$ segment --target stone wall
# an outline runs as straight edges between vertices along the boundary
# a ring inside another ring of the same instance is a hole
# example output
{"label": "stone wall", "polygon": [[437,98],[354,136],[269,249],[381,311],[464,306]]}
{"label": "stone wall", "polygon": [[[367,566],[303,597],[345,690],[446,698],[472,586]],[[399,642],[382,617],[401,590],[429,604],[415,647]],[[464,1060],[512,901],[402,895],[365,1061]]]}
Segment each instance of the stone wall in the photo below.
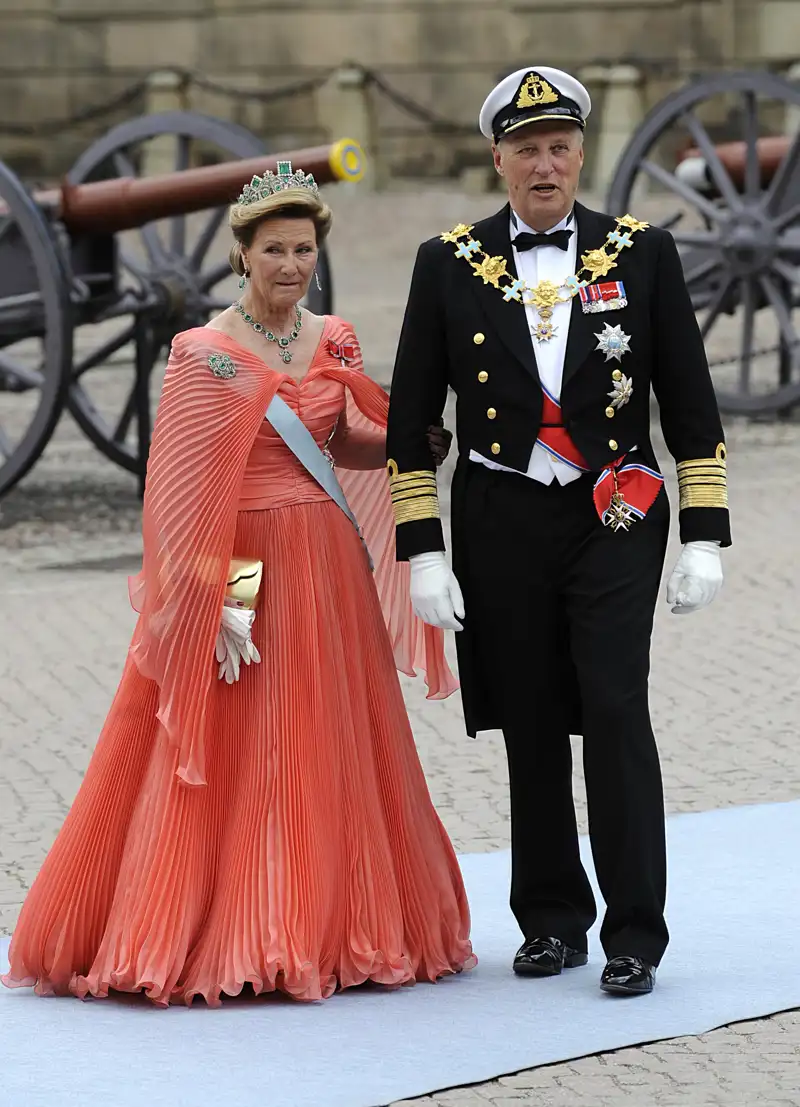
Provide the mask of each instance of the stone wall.
{"label": "stone wall", "polygon": [[[10,135],[0,126],[0,156],[22,172],[48,174],[63,172],[86,144],[113,123],[147,108],[144,98],[111,116],[44,135],[35,131],[43,121],[69,117],[89,106],[105,103],[155,68],[185,67],[224,85],[258,89],[278,88],[322,73],[349,60],[379,73],[396,89],[448,120],[472,126],[486,91],[498,76],[532,60],[578,71],[601,63],[632,62],[643,71],[642,104],[647,108],[694,71],[736,65],[782,69],[800,57],[800,0],[319,0],[0,0],[0,124],[33,127],[32,135]],[[328,89],[273,102],[237,101],[194,85],[186,92],[189,107],[234,120],[286,144],[320,141],[337,125]],[[432,140],[429,128],[373,89],[372,97],[381,149],[392,173],[453,173],[477,158],[483,146],[471,136]]]}

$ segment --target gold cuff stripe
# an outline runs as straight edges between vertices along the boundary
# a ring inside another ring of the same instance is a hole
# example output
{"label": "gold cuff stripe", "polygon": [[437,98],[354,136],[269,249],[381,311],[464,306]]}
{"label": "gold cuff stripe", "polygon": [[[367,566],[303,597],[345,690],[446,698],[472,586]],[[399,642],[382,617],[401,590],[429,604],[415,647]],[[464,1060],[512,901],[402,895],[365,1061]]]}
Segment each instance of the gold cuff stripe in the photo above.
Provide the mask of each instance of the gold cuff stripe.
{"label": "gold cuff stripe", "polygon": [[408,504],[422,500],[436,500],[438,503],[438,497],[429,494],[425,495],[415,494],[417,495],[395,496],[392,497],[392,504],[395,508],[403,504]]}
{"label": "gold cuff stripe", "polygon": [[677,467],[678,471],[687,471],[696,468],[710,468],[726,470],[727,466],[726,462],[719,462],[715,459],[697,459],[697,460],[678,462]]}
{"label": "gold cuff stripe", "polygon": [[677,463],[678,468],[696,465],[710,465],[722,467],[726,467],[727,463],[725,459],[709,458],[702,458],[700,459],[686,459]]}
{"label": "gold cuff stripe", "polygon": [[434,496],[433,497],[419,498],[403,503],[394,503],[394,510],[395,521],[398,526],[404,523],[440,518],[440,510],[438,500]]}
{"label": "gold cuff stripe", "polygon": [[702,507],[720,508],[724,509],[728,507],[727,487],[703,486],[688,485],[680,488],[679,510]]}
{"label": "gold cuff stripe", "polygon": [[427,490],[411,490],[407,491],[393,492],[391,496],[392,504],[396,503],[409,501],[417,499],[438,499],[437,494],[435,489]]}
{"label": "gold cuff stripe", "polygon": [[392,503],[395,521],[398,526],[404,523],[440,518],[440,512],[435,471],[423,470],[400,473],[395,461],[390,459],[387,466],[389,474]]}
{"label": "gold cuff stripe", "polygon": [[401,473],[399,471],[396,462],[390,459],[387,464],[390,480],[394,483],[394,481],[415,478],[431,478],[435,479],[435,472],[431,470],[412,471]]}
{"label": "gold cuff stripe", "polygon": [[396,484],[391,487],[391,494],[392,498],[424,495],[433,496],[437,496],[437,487],[435,481],[427,481],[425,482],[415,482]]}
{"label": "gold cuff stripe", "polygon": [[435,492],[437,486],[434,478],[416,478],[418,479],[406,480],[399,479],[391,483],[391,489],[393,494],[400,492],[416,490],[423,490],[429,492]]}
{"label": "gold cuff stripe", "polygon": [[727,499],[721,501],[713,498],[703,498],[697,499],[693,498],[680,503],[680,511],[702,508],[707,508],[725,510],[728,508]]}
{"label": "gold cuff stripe", "polygon": [[728,481],[723,477],[703,477],[701,478],[694,478],[691,480],[684,480],[684,484],[677,486],[681,488],[728,488]]}
{"label": "gold cuff stripe", "polygon": [[724,443],[719,443],[714,458],[690,459],[677,463],[677,472],[680,498],[679,503],[680,510],[695,508],[709,508],[724,509],[728,508],[726,450]]}
{"label": "gold cuff stripe", "polygon": [[724,470],[714,469],[697,469],[689,472],[678,474],[679,483],[683,483],[693,481],[699,481],[712,479],[722,481],[727,481],[727,476]]}
{"label": "gold cuff stripe", "polygon": [[726,457],[723,455],[718,457],[698,459],[688,459],[677,463],[677,469],[679,473],[697,467],[710,467],[718,469],[726,469]]}
{"label": "gold cuff stripe", "polygon": [[680,478],[681,485],[686,484],[715,483],[726,484],[728,479],[724,473],[707,471],[699,471],[685,475]]}
{"label": "gold cuff stripe", "polygon": [[688,479],[697,474],[713,474],[725,476],[727,472],[726,467],[710,464],[704,465],[695,465],[690,467],[682,468],[678,467],[677,474],[679,479]]}

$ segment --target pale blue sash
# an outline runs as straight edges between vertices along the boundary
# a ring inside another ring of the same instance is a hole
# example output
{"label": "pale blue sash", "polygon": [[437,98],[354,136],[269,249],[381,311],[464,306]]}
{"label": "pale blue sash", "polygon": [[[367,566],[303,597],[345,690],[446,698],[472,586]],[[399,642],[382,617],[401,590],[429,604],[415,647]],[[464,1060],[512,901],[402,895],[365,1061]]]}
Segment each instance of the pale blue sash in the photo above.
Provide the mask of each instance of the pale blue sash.
{"label": "pale blue sash", "polygon": [[350,520],[363,544],[370,564],[370,568],[375,569],[365,542],[361,529],[347,502],[346,498],[333,469],[325,455],[320,449],[311,433],[302,421],[286,403],[276,394],[269,405],[265,417],[287,446],[309,473]]}

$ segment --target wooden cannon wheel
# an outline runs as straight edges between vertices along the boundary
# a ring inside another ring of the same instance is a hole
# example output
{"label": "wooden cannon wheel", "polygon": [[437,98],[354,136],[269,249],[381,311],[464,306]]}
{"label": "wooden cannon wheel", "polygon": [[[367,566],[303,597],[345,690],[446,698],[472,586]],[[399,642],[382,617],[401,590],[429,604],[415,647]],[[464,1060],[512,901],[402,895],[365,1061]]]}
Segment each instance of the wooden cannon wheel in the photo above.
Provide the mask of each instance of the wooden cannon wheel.
{"label": "wooden cannon wheel", "polygon": [[628,212],[670,229],[681,252],[686,279],[706,343],[713,338],[710,358],[720,407],[724,412],[751,415],[787,413],[800,399],[800,127],[781,142],[777,137],[787,121],[787,109],[800,108],[800,87],[764,72],[722,74],[694,82],[655,105],[622,153],[608,191],[606,210],[613,215]]}
{"label": "wooden cannon wheel", "polygon": [[54,232],[15,175],[0,162],[0,249],[4,261],[0,274],[0,497],[27,473],[46,447],[63,409],[70,379],[72,327],[68,286],[61,252]]}
{"label": "wooden cannon wheel", "polygon": [[[96,287],[87,299],[85,310],[78,306],[74,365],[67,407],[86,434],[105,455],[143,480],[154,410],[161,382],[160,372],[175,333],[205,323],[214,314],[228,306],[238,293],[238,282],[227,262],[229,239],[223,229],[227,206],[195,215],[177,215],[116,236],[116,278],[105,296]],[[158,173],[186,170],[196,164],[256,157],[266,152],[263,142],[240,126],[194,113],[175,112],[142,117],[115,127],[80,157],[67,177],[70,185],[121,177],[138,177],[147,173],[149,151],[158,146]],[[331,312],[332,292],[328,258],[323,249],[320,260],[321,292],[312,283],[307,306],[317,313]]]}

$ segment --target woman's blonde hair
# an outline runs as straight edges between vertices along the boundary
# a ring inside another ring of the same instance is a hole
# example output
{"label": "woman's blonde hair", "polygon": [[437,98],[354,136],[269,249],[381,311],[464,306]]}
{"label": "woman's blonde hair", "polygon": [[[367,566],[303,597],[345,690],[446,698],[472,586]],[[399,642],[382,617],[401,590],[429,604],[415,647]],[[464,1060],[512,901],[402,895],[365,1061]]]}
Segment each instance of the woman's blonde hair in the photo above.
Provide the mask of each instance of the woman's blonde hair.
{"label": "woman's blonde hair", "polygon": [[254,203],[234,205],[230,210],[229,223],[235,239],[229,255],[230,264],[236,275],[243,276],[245,271],[242,249],[251,245],[257,229],[266,220],[277,218],[309,218],[314,223],[317,246],[321,246],[329,234],[332,222],[332,211],[325,202],[308,189],[294,188],[275,193]]}

